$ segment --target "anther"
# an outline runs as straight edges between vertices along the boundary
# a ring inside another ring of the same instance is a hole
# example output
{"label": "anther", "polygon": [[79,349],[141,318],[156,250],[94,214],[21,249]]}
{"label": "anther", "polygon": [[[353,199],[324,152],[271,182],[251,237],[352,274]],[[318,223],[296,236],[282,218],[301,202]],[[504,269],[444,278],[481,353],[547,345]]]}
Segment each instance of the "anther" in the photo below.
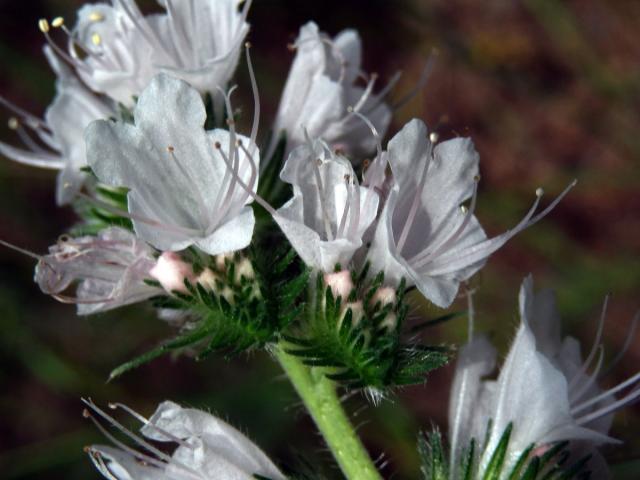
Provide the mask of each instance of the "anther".
{"label": "anther", "polygon": [[540,187],[536,189],[535,193],[538,198],[542,197],[544,193],[544,190]]}
{"label": "anther", "polygon": [[468,208],[464,205],[462,205],[461,204],[460,209],[463,214],[466,214],[468,212]]}
{"label": "anther", "polygon": [[248,41],[244,43],[245,47],[246,49],[247,47],[247,49],[252,47],[252,44]]}
{"label": "anther", "polygon": [[58,16],[52,20],[51,25],[52,26],[55,28],[59,28],[63,26],[64,24],[64,18],[60,16]]}
{"label": "anther", "polygon": [[214,145],[216,149],[221,149],[221,145],[219,141],[218,143],[217,140],[214,144]]}
{"label": "anther", "polygon": [[323,163],[321,159],[317,158],[319,159],[316,159],[316,164],[318,167],[322,166]]}
{"label": "anther", "polygon": [[435,143],[438,141],[439,137],[439,135],[435,132],[431,132],[429,136],[429,140],[433,143]]}
{"label": "anther", "polygon": [[104,16],[99,12],[92,12],[89,16],[89,20],[92,22],[98,22],[103,20],[104,18]]}
{"label": "anther", "polygon": [[362,163],[364,169],[366,169],[370,166],[371,162],[369,159],[364,159]]}
{"label": "anther", "polygon": [[17,118],[15,117],[11,117],[8,121],[8,127],[12,130],[17,130],[19,127],[19,122]]}
{"label": "anther", "polygon": [[475,175],[473,179],[475,182],[479,182],[481,178],[481,176],[479,175]]}
{"label": "anther", "polygon": [[91,36],[91,40],[92,42],[95,46],[99,46],[102,42],[101,36],[97,33],[95,33]]}
{"label": "anther", "polygon": [[49,22],[45,19],[43,18],[38,21],[38,26],[39,28],[42,33],[48,33],[50,29],[49,24]]}
{"label": "anther", "polygon": [[173,146],[169,145],[168,147],[167,145],[167,150],[169,153],[173,153],[175,150]]}
{"label": "anther", "polygon": [[85,408],[84,410],[83,408],[82,414],[83,418],[90,418],[91,415],[90,414],[89,410]]}
{"label": "anther", "polygon": [[91,447],[89,446],[84,446],[83,449],[84,452],[87,453],[91,453],[92,451]]}
{"label": "anther", "polygon": [[294,43],[291,43],[287,44],[287,49],[290,51],[295,51],[296,49],[296,45]]}
{"label": "anther", "polygon": [[349,182],[350,178],[350,175],[349,174],[345,174],[343,178],[346,182]]}

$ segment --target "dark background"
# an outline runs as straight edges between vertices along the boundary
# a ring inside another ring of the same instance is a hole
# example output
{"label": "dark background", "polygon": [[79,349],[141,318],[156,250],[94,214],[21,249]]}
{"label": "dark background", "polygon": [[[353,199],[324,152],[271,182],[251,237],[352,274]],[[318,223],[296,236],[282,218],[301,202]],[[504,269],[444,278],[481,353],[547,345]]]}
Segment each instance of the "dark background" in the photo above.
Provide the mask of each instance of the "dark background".
{"label": "dark background", "polygon": [[[364,41],[366,69],[388,79],[398,68],[405,72],[394,96],[412,88],[429,53],[435,48],[440,53],[428,87],[396,115],[390,134],[412,117],[419,116],[444,137],[472,135],[480,153],[482,178],[477,214],[488,233],[500,233],[521,219],[540,185],[548,192],[547,202],[575,177],[580,183],[551,215],[498,252],[471,284],[476,287],[477,329],[487,330],[504,352],[518,322],[516,297],[521,279],[533,271],[537,286],[557,288],[566,331],[582,339],[584,351],[590,348],[604,295],[613,292],[604,337],[608,359],[623,346],[633,314],[639,309],[640,267],[640,37],[638,33],[640,2],[582,0],[470,1],[315,1],[256,0],[251,11],[253,54],[265,111],[263,126],[273,113],[293,55],[285,46],[294,39],[301,24],[312,19],[331,35],[346,27],[358,28]],[[214,358],[198,364],[186,358],[163,358],[108,385],[105,381],[110,369],[168,336],[172,330],[143,308],[128,308],[90,318],[76,318],[73,306],[62,305],[41,294],[32,282],[33,260],[3,249],[0,253],[0,467],[3,478],[99,478],[80,448],[84,445],[104,439],[89,422],[81,418],[80,396],[91,396],[96,402],[121,401],[148,415],[159,401],[168,398],[215,412],[246,431],[279,463],[292,465],[299,452],[325,463],[329,477],[339,478],[326,451],[285,379],[264,352],[228,362]],[[452,366],[434,373],[426,385],[404,389],[375,409],[358,395],[347,402],[372,453],[389,461],[383,476],[399,479],[418,477],[415,434],[436,424],[446,431],[446,410]],[[53,78],[41,53],[42,37],[37,28],[37,18],[64,15],[71,26],[79,2],[60,0],[0,1],[0,94],[40,115],[53,97]],[[6,162],[0,161],[0,238],[41,253],[74,221],[72,211],[54,207],[54,174]],[[628,408],[618,415],[612,433],[626,444],[604,450],[619,479],[640,477],[640,409]],[[464,341],[466,320],[459,318],[424,335],[429,342],[458,344]],[[611,386],[636,372],[640,364],[640,338],[635,338],[627,355],[607,381]],[[251,108],[246,70],[242,64],[236,75],[242,91],[238,104]],[[10,114],[1,112],[0,136],[6,141],[16,141],[4,124]],[[442,313],[415,302],[426,316]],[[452,309],[465,309],[461,300]]]}

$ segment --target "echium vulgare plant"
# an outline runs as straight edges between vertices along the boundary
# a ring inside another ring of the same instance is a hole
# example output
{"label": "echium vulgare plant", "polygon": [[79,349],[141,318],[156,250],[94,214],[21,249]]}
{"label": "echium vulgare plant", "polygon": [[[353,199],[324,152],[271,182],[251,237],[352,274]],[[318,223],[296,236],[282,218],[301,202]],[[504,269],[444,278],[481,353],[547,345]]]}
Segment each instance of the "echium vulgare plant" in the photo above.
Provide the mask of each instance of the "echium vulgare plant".
{"label": "echium vulgare plant", "polygon": [[[296,53],[268,136],[260,134],[260,100],[247,40],[251,0],[162,0],[159,13],[144,14],[134,0],[116,0],[82,6],[72,27],[61,17],[38,22],[46,41],[44,52],[57,78],[55,98],[42,119],[1,98],[22,146],[0,141],[0,153],[19,163],[58,170],[56,203],[74,207],[78,222],[42,255],[1,242],[36,258],[35,279],[41,290],[59,301],[76,304],[78,315],[89,315],[145,301],[175,329],[173,337],[112,370],[112,380],[169,352],[202,360],[213,353],[228,356],[264,349],[281,365],[347,479],[382,478],[341,405],[342,393],[362,392],[374,407],[397,387],[423,383],[428,373],[457,357],[449,410],[448,442],[435,430],[418,438],[423,465],[416,479],[541,479],[606,478],[609,471],[597,447],[618,441],[608,434],[613,413],[640,397],[640,372],[608,390],[601,386],[603,313],[595,344],[584,360],[578,341],[571,337],[561,338],[559,317],[551,291],[534,292],[530,276],[524,280],[519,298],[521,322],[502,367],[496,375],[496,351],[486,337],[469,332],[469,342],[459,348],[422,343],[409,323],[410,298],[420,295],[437,307],[450,307],[467,281],[510,239],[548,214],[576,183],[572,183],[543,209],[541,188],[521,221],[500,235],[488,237],[476,215],[480,158],[470,137],[440,141],[419,118],[410,121],[385,140],[396,105],[389,100],[398,75],[382,86],[361,68],[362,46],[357,31],[345,30],[332,38],[312,22],[303,25],[290,48]],[[278,479],[303,477],[277,464],[241,432],[207,412],[164,401],[149,418],[118,402],[105,409],[86,399],[84,412],[111,443],[84,448],[97,468],[107,479]],[[241,111],[234,108],[232,79],[240,62],[253,90],[253,107]],[[121,425],[115,412],[129,415],[141,423],[139,435]],[[474,314],[469,293],[470,327]]]}

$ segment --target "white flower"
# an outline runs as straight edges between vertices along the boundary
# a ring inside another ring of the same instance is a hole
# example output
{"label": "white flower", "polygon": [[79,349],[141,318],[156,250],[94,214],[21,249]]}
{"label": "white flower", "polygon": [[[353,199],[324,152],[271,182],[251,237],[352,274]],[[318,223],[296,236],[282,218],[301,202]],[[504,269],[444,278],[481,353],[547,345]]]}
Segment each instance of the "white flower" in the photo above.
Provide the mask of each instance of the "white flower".
{"label": "white flower", "polygon": [[[242,11],[238,10],[240,0],[163,0],[159,2],[164,9],[164,13],[143,15],[134,0],[113,0],[112,4],[100,3],[85,5],[79,10],[76,24],[71,32],[64,30],[70,35],[67,53],[55,44],[49,34],[49,22],[41,21],[40,25],[48,40],[61,57],[73,65],[84,82],[95,91],[103,93],[127,106],[133,105],[135,97],[139,95],[155,75],[161,72],[169,73],[188,82],[203,94],[207,92],[215,93],[217,88],[225,88],[237,65],[241,47],[249,27],[245,20],[252,1],[247,1]],[[55,19],[52,26],[63,26],[62,19]]]}
{"label": "white flower", "polygon": [[[460,350],[452,390],[449,418],[452,453],[451,466],[454,472],[459,463],[462,450],[473,437],[478,443],[487,438],[486,444],[481,446],[478,464],[481,473],[486,468],[506,428],[513,424],[503,472],[505,478],[525,450],[534,444],[541,453],[553,442],[571,440],[571,448],[595,454],[594,448],[601,443],[617,441],[608,436],[612,413],[640,397],[640,389],[636,388],[619,400],[614,399],[614,393],[638,384],[640,373],[604,392],[597,385],[600,364],[591,375],[587,372],[597,350],[596,346],[583,363],[578,342],[570,336],[561,341],[559,321],[552,292],[546,290],[534,295],[532,280],[529,276],[523,283],[520,294],[521,325],[496,381],[484,379],[495,367],[495,350],[484,337],[477,337]],[[492,426],[487,436],[489,418]],[[599,333],[596,343],[600,341]]]}
{"label": "white flower", "polygon": [[[117,447],[94,445],[87,448],[90,458],[101,473],[110,480],[147,480],[152,479],[175,480],[252,480],[258,475],[274,480],[284,480],[284,476],[267,456],[258,447],[239,431],[215,416],[196,409],[182,407],[170,401],[161,402],[154,414],[148,419],[122,404],[110,404],[111,409],[120,408],[128,412],[143,423],[140,436],[126,430],[114,419],[89,401],[84,401],[94,413],[134,440],[143,451],[138,451],[118,441],[102,427],[91,411],[85,410],[85,416],[90,417]],[[151,444],[148,440],[177,444],[175,451],[170,455]]]}
{"label": "white flower", "polygon": [[[80,170],[87,165],[83,135],[85,127],[92,121],[113,116],[114,112],[110,105],[89,91],[58,58],[53,55],[49,47],[45,47],[45,53],[57,77],[56,87],[57,93],[53,102],[47,110],[43,120],[37,118],[3,100],[5,104],[15,111],[19,118],[11,118],[10,125],[20,136],[26,148],[19,148],[0,142],[0,153],[15,161],[37,167],[59,170],[56,194],[56,201],[60,205],[69,203],[82,186],[86,178],[86,174]],[[28,127],[36,135],[34,139],[24,127]]]}
{"label": "white flower", "polygon": [[381,136],[385,134],[391,118],[391,109],[382,101],[388,89],[376,95],[371,92],[375,82],[375,75],[371,78],[366,88],[354,85],[362,75],[361,69],[361,41],[355,30],[344,30],[333,39],[320,31],[315,23],[309,22],[302,27],[294,46],[297,51],[282,96],[274,127],[276,137],[282,131],[286,131],[287,153],[305,142],[305,128],[311,138],[321,138],[333,148],[338,148],[350,154],[359,155],[369,153],[375,149],[375,143],[367,126],[352,113],[348,111],[349,106],[369,118]]}
{"label": "white flower", "polygon": [[218,129],[206,132],[203,126],[207,115],[200,94],[183,81],[161,74],[156,76],[142,94],[134,110],[134,125],[119,122],[99,121],[92,123],[86,130],[88,161],[101,183],[128,188],[128,208],[137,235],[158,249],[165,251],[177,251],[193,245],[212,255],[239,250],[250,244],[255,220],[253,211],[249,205],[257,184],[259,155],[253,140],[237,134],[231,121],[229,131]]}
{"label": "white flower", "polygon": [[[77,303],[78,314],[85,315],[101,312],[125,305],[139,302],[164,293],[162,289],[148,285],[143,280],[151,278],[150,272],[156,263],[153,254],[153,250],[129,231],[118,227],[111,227],[100,232],[96,237],[90,236],[62,239],[49,249],[49,254],[42,257],[36,267],[35,279],[42,291],[64,302]],[[62,293],[74,282],[79,282],[75,298],[69,298]]]}
{"label": "white flower", "polygon": [[[390,140],[385,156],[391,166],[393,185],[379,220],[368,258],[371,263],[371,272],[385,271],[385,281],[397,283],[404,277],[409,285],[415,285],[424,296],[440,307],[448,307],[455,298],[460,282],[469,278],[483,266],[488,256],[505,244],[509,239],[547,214],[573,185],[569,187],[544,211],[534,216],[542,193],[540,189],[536,192],[537,198],[531,209],[520,223],[504,233],[489,240],[473,214],[478,176],[478,154],[469,138],[457,138],[434,145],[428,138],[427,129],[422,121],[414,119]],[[462,204],[472,197],[471,204],[468,208]]]}
{"label": "white flower", "polygon": [[332,152],[322,140],[309,141],[305,144],[300,146],[292,152],[286,162],[280,175],[282,180],[293,185],[293,198],[275,212],[274,218],[304,262],[311,267],[326,272],[332,272],[338,262],[345,268],[349,263],[356,250],[361,247],[363,234],[375,219],[378,206],[378,195],[371,189],[359,185],[351,164],[346,158]]}

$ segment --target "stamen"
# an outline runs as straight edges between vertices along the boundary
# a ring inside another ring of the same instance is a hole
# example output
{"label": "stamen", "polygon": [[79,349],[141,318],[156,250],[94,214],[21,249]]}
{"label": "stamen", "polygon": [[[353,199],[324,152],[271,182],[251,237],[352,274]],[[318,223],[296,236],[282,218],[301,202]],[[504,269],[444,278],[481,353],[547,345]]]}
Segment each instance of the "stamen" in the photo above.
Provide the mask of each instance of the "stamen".
{"label": "stamen", "polygon": [[591,413],[575,420],[578,425],[583,425],[614,412],[632,403],[640,397],[640,387],[619,400],[613,403]]}
{"label": "stamen", "polygon": [[89,19],[92,22],[99,22],[103,20],[104,20],[104,16],[99,12],[96,11],[91,13],[90,12]]}
{"label": "stamen", "polygon": [[207,210],[204,198],[194,179],[190,173],[185,167],[177,158],[175,154],[175,148],[171,145],[167,147],[168,153],[179,170],[187,181],[187,184],[193,185],[192,191],[195,191],[196,195],[196,201],[203,230],[207,224]]}
{"label": "stamen", "polygon": [[258,132],[260,115],[260,102],[258,89],[249,51],[251,46],[250,42],[246,42],[245,47],[246,59],[250,78],[254,102],[254,114],[250,137],[251,144],[250,149],[251,153],[253,154],[255,150],[257,136]]}
{"label": "stamen", "polygon": [[316,181],[318,194],[319,198],[319,203],[321,208],[324,226],[326,236],[328,241],[332,241],[334,239],[330,221],[326,207],[325,202],[325,193],[324,188],[321,177],[319,168],[322,163],[323,162],[319,159],[315,160],[312,160],[313,170],[314,176]]}
{"label": "stamen", "polygon": [[42,120],[16,105],[4,98],[5,97],[0,96],[0,104],[17,115],[22,118],[25,123],[32,128],[39,128],[48,129],[48,126]]}
{"label": "stamen", "polygon": [[99,451],[95,450],[91,447],[86,447],[83,449],[88,455],[92,462],[99,472],[105,476],[109,480],[120,480],[112,474],[108,467],[105,463]]}
{"label": "stamen", "polygon": [[378,76],[376,73],[372,73],[370,81],[367,84],[366,88],[356,104],[353,106],[352,111],[356,112],[359,111],[371,95],[373,89]]}
{"label": "stamen", "polygon": [[[90,399],[88,400],[83,398],[82,401],[96,413],[123,434],[134,441],[136,443],[166,462],[170,463],[174,462],[189,471],[193,470],[176,462],[168,455],[152,445],[141,437],[135,434],[126,428],[116,420],[94,404]],[[139,453],[119,441],[108,432],[100,424],[90,413],[86,408],[82,414],[87,418],[91,418],[98,427],[113,443],[127,451]],[[152,461],[162,464],[160,461],[151,457],[147,457]]]}
{"label": "stamen", "polygon": [[[354,178],[353,183],[353,188],[355,193],[354,206],[354,213],[351,218],[349,230],[348,234],[348,238],[352,239],[355,237],[357,230],[359,226],[361,210],[360,205],[361,201],[360,192],[360,187],[357,182],[357,178]],[[370,189],[367,189],[367,196],[364,201],[368,201],[371,198],[369,194],[370,194]]]}
{"label": "stamen", "polygon": [[451,258],[445,258],[447,254],[439,257],[439,266],[429,270],[430,275],[442,275],[456,271],[465,266],[471,265],[486,258],[498,249],[519,232],[531,226],[549,213],[576,184],[575,179],[551,204],[540,213],[534,216],[536,210],[540,201],[539,191],[537,191],[536,199],[528,212],[522,220],[515,226],[511,229],[496,237],[488,239],[468,247],[461,251],[455,252],[455,257]]}
{"label": "stamen", "polygon": [[419,268],[427,263],[431,259],[435,257],[444,251],[460,237],[464,232],[474,214],[476,206],[478,186],[480,178],[481,177],[477,176],[474,179],[474,185],[471,200],[470,209],[463,205],[460,208],[462,212],[465,216],[462,222],[454,232],[449,236],[439,245],[434,248],[431,253],[427,252],[428,247],[426,248],[409,260],[410,265],[415,265],[415,268]]}
{"label": "stamen", "polygon": [[92,34],[91,39],[92,43],[96,46],[100,46],[102,42],[101,36],[97,33],[93,33],[95,34]]}
{"label": "stamen", "polygon": [[148,419],[142,415],[126,405],[119,402],[108,403],[108,407],[113,410],[120,408],[138,420],[146,426],[153,429],[159,433],[165,436],[170,440],[181,445],[190,449],[194,448],[186,441],[176,436],[152,423],[150,423]]}
{"label": "stamen", "polygon": [[616,393],[640,381],[640,371],[628,379],[622,382],[608,390],[596,396],[591,398],[580,404],[573,407],[570,412],[573,415],[607,398],[612,396]]}
{"label": "stamen", "polygon": [[411,207],[408,215],[406,219],[398,241],[396,245],[397,251],[400,255],[401,254],[409,233],[413,224],[420,202],[423,190],[427,177],[427,173],[429,168],[432,155],[432,146],[430,143],[424,162],[422,174],[419,181],[416,186],[416,189]]}
{"label": "stamen", "polygon": [[592,348],[587,358],[578,372],[573,376],[569,382],[569,389],[573,388],[579,379],[588,369],[595,355],[596,351],[601,345],[602,336],[604,328],[604,324],[610,296],[609,294],[605,296],[602,308],[597,331]]}
{"label": "stamen", "polygon": [[41,261],[43,260],[43,256],[37,254],[31,251],[27,250],[5,241],[0,238],[0,245],[25,255],[36,260]]}
{"label": "stamen", "polygon": [[390,108],[395,111],[400,109],[412,99],[426,84],[433,70],[438,53],[437,49],[433,49],[422,71],[419,79],[413,89],[406,94]]}
{"label": "stamen", "polygon": [[570,405],[580,400],[590,387],[593,386],[596,380],[602,366],[604,355],[604,348],[601,344],[598,348],[599,354],[597,363],[593,373],[587,377],[583,384],[574,392],[569,385],[569,397]]}
{"label": "stamen", "polygon": [[347,173],[344,177],[347,196],[345,203],[338,230],[337,235],[338,238],[342,237],[351,201],[351,193],[349,188],[350,186],[350,178]]}
{"label": "stamen", "polygon": [[625,339],[623,346],[600,376],[602,378],[608,374],[619,362],[628,350],[635,336],[638,324],[640,320],[640,311],[633,318]]}
{"label": "stamen", "polygon": [[[247,191],[252,198],[263,207],[266,211],[272,215],[275,215],[275,209],[257,194],[247,187],[245,183],[235,174],[235,180],[241,187]],[[220,143],[216,141],[215,147],[220,153],[229,171],[231,168],[228,158],[222,149]]]}

